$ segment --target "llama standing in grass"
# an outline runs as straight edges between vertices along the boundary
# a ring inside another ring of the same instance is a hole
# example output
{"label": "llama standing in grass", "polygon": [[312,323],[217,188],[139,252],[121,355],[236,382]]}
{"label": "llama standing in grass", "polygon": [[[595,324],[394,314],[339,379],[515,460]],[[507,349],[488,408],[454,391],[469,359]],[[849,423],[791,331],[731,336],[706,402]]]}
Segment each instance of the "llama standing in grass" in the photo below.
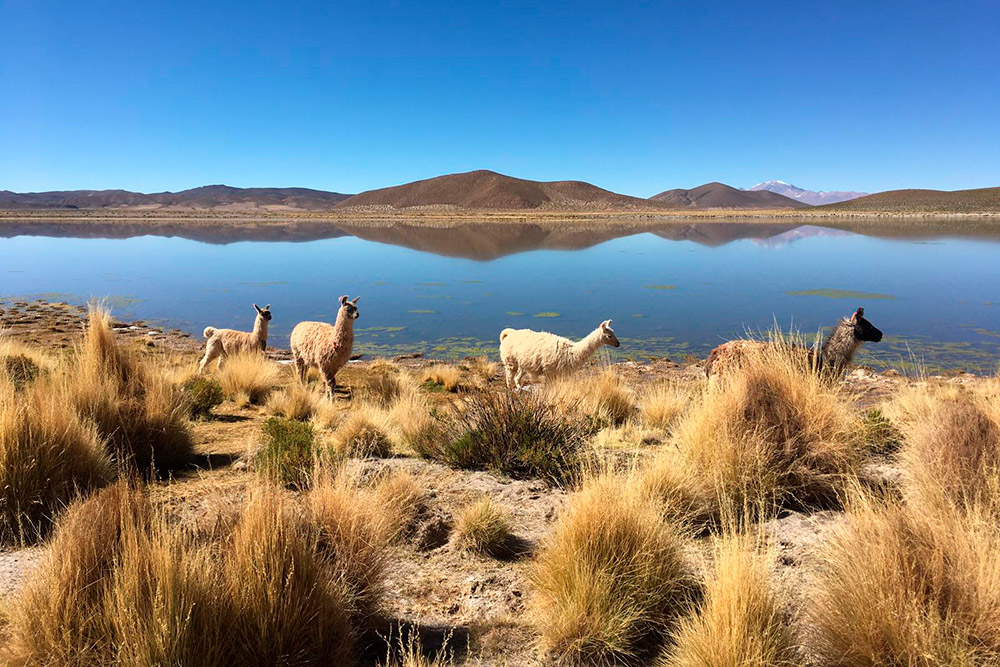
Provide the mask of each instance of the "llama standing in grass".
{"label": "llama standing in grass", "polygon": [[305,381],[307,371],[310,366],[315,366],[321,371],[326,387],[328,399],[333,400],[336,385],[335,378],[337,373],[350,359],[354,340],[353,323],[360,316],[356,304],[360,297],[350,300],[346,295],[339,298],[340,307],[334,324],[308,321],[298,323],[292,331],[290,342],[295,364],[300,380]]}
{"label": "llama standing in grass", "polygon": [[224,359],[228,356],[241,353],[263,352],[266,348],[268,333],[268,325],[272,317],[269,303],[262,309],[252,304],[257,313],[252,332],[246,332],[229,329],[217,329],[210,326],[205,328],[203,334],[207,340],[205,354],[199,365],[199,373],[204,372],[206,366],[214,359],[218,359],[217,368],[221,369]]}
{"label": "llama standing in grass", "polygon": [[[844,318],[824,341],[820,347],[818,358],[815,348],[806,348],[795,346],[791,349],[801,352],[811,368],[831,374],[838,377],[851,362],[855,354],[864,342],[880,342],[884,334],[864,318],[864,308],[858,308],[850,318]],[[710,353],[706,365],[706,376],[713,378],[740,367],[747,355],[756,353],[776,343],[765,341],[743,340],[734,340],[718,346]]]}
{"label": "llama standing in grass", "polygon": [[522,389],[524,379],[552,379],[576,372],[603,344],[618,348],[620,344],[611,326],[612,319],[603,322],[585,338],[577,342],[546,332],[538,332],[528,329],[504,329],[500,335],[500,354],[505,370],[507,387]]}

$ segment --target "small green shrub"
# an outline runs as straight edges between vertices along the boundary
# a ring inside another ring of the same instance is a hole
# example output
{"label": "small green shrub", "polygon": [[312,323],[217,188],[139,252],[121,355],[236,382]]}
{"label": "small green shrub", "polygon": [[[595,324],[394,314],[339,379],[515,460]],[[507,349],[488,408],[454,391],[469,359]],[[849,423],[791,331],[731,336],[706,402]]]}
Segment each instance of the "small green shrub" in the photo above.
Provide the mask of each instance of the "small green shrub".
{"label": "small green shrub", "polygon": [[421,443],[418,452],[422,455],[458,468],[494,470],[516,479],[539,478],[555,484],[564,484],[571,481],[579,470],[580,450],[589,432],[584,425],[559,413],[556,408],[534,396],[504,392],[481,392],[472,395],[466,408],[453,425],[449,434]]}
{"label": "small green shrub", "polygon": [[274,482],[297,489],[306,489],[311,485],[314,460],[314,432],[310,424],[296,420],[278,417],[270,417],[262,427],[263,441],[255,459],[255,467],[260,475]]}
{"label": "small green shrub", "polygon": [[863,416],[860,429],[860,437],[863,444],[871,453],[886,455],[896,452],[900,447],[903,441],[903,435],[884,414],[880,409],[874,408],[868,410]]}
{"label": "small green shrub", "polygon": [[189,416],[193,419],[208,417],[214,408],[220,405],[224,399],[224,392],[220,383],[215,380],[200,376],[192,378],[183,384],[182,389],[183,399]]}
{"label": "small green shrub", "polygon": [[22,354],[11,354],[3,356],[0,366],[6,375],[14,385],[15,389],[19,390],[36,379],[40,373],[40,368],[34,361],[27,356]]}

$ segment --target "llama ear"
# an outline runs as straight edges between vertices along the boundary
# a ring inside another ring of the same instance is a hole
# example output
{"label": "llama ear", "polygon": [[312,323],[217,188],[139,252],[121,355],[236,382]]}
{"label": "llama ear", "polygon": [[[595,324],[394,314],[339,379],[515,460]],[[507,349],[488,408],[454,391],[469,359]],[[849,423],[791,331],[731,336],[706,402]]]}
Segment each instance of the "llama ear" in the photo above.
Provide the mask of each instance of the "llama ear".
{"label": "llama ear", "polygon": [[601,327],[604,329],[609,329],[611,328],[612,320],[609,319],[601,323]]}
{"label": "llama ear", "polygon": [[264,310],[270,310],[270,304],[266,304],[266,307],[265,305]]}
{"label": "llama ear", "polygon": [[852,316],[851,320],[855,322],[860,318],[864,317],[864,307],[859,307]]}
{"label": "llama ear", "polygon": [[346,295],[342,295],[339,299],[339,303],[342,305],[346,304],[348,300],[348,296]]}
{"label": "llama ear", "polygon": [[356,304],[360,298],[360,296],[356,297],[351,301],[352,304]]}
{"label": "llama ear", "polygon": [[252,304],[255,310],[259,313],[261,312],[261,310],[255,302],[254,304]]}

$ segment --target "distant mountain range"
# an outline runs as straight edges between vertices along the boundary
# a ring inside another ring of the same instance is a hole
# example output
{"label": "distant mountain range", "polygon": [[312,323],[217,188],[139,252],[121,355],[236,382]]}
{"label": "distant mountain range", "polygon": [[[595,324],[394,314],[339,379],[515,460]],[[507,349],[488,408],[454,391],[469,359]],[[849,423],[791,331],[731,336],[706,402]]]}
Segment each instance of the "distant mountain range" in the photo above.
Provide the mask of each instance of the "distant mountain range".
{"label": "distant mountain range", "polygon": [[852,192],[811,192],[780,181],[767,181],[744,191],[716,181],[690,189],[670,189],[646,199],[615,193],[582,181],[557,181],[545,182],[520,179],[485,170],[441,176],[352,195],[304,188],[238,188],[222,185],[212,185],[182,191],[147,194],[122,190],[89,190],[24,193],[0,191],[0,210],[41,210],[70,209],[140,211],[295,212],[359,212],[493,210],[503,211],[534,210],[598,212],[650,211],[681,212],[692,209],[809,209],[814,201],[825,210],[866,211],[926,211],[931,212],[1000,211],[1000,187],[950,192],[927,190],[901,190],[869,195]]}
{"label": "distant mountain range", "polygon": [[692,208],[760,209],[789,208],[803,208],[810,205],[767,190],[753,191],[740,190],[718,182],[712,182],[689,190],[681,189],[668,190],[653,196],[649,199],[670,206]]}
{"label": "distant mountain range", "polygon": [[238,188],[222,185],[210,185],[173,193],[169,192],[147,194],[122,190],[98,190],[58,191],[20,194],[4,190],[0,192],[0,209],[66,208],[73,209],[128,208],[141,209],[208,209],[224,211],[268,210],[272,211],[291,210],[319,211],[331,209],[351,195],[301,188]]}
{"label": "distant mountain range", "polygon": [[771,180],[754,185],[748,191],[768,191],[814,206],[837,203],[865,196],[869,193],[862,192],[844,191],[812,191],[803,189],[791,184],[778,180]]}

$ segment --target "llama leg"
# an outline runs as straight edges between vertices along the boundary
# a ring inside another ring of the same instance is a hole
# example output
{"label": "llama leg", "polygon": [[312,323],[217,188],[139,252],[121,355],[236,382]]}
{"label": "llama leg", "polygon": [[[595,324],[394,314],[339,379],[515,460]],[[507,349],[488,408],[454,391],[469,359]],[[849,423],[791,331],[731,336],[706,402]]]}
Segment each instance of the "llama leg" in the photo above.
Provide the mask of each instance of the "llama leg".
{"label": "llama leg", "polygon": [[210,340],[206,345],[205,355],[200,362],[198,372],[203,373],[207,365],[218,356],[218,347]]}
{"label": "llama leg", "polygon": [[514,384],[517,389],[522,389],[523,387],[522,380],[525,374],[523,369],[518,369],[514,377]]}
{"label": "llama leg", "polygon": [[507,388],[513,390],[515,387],[514,380],[514,376],[516,369],[516,363],[512,361],[508,362],[505,362],[504,367],[505,373],[505,377]]}
{"label": "llama leg", "polygon": [[307,372],[308,368],[304,360],[298,356],[294,356],[294,362],[298,375],[300,382],[305,383],[306,381]]}
{"label": "llama leg", "polygon": [[329,374],[325,371],[323,371],[323,376],[326,387],[327,396],[330,401],[334,401],[334,395],[336,387],[335,374]]}

